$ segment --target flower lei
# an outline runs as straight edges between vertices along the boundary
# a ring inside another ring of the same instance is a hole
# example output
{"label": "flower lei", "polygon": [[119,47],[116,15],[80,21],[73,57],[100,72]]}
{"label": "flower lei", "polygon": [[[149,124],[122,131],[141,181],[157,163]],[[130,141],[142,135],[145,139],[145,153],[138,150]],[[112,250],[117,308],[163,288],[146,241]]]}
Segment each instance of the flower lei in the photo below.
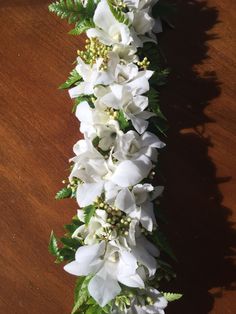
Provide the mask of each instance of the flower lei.
{"label": "flower lei", "polygon": [[[73,111],[80,122],[80,130],[85,138],[78,141],[73,148],[75,155],[71,160],[72,165],[71,172],[64,188],[56,194],[56,199],[75,197],[80,208],[70,224],[65,226],[67,233],[60,240],[61,246],[52,232],[48,249],[56,258],[56,262],[66,261],[64,268],[68,273],[78,276],[75,292],[75,302],[72,313],[130,313],[156,313],[163,314],[168,302],[181,298],[181,294],[165,293],[157,290],[163,277],[168,279],[174,275],[171,266],[160,258],[163,253],[173,255],[158,225],[159,198],[163,191],[163,185],[152,186],[156,172],[159,150],[165,146],[159,137],[163,137],[165,130],[165,118],[159,108],[157,87],[163,84],[169,72],[161,67],[154,34],[162,31],[161,17],[162,5],[156,0],[60,0],[50,5],[48,10],[76,25],[69,33],[76,35],[86,32],[87,37],[84,51],[78,51],[77,65],[61,88],[69,89],[70,97],[75,100]],[[151,131],[158,132],[159,138]]]}

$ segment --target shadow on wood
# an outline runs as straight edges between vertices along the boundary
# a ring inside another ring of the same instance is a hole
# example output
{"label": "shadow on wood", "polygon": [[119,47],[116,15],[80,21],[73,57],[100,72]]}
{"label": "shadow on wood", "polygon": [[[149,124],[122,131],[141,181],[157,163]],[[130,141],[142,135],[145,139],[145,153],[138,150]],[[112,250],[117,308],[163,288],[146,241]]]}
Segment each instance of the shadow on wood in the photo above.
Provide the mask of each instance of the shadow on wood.
{"label": "shadow on wood", "polygon": [[[214,98],[220,97],[221,85],[214,71],[202,73],[198,72],[195,67],[208,59],[208,42],[217,39],[217,34],[212,34],[211,29],[219,22],[217,8],[209,7],[206,2],[179,0],[177,4],[178,11],[175,22],[176,30],[163,34],[160,41],[172,71],[169,83],[162,89],[162,108],[169,121],[170,126],[167,152],[162,157],[162,164],[167,180],[163,204],[167,215],[168,224],[164,226],[177,256],[178,262],[175,266],[177,277],[174,290],[172,283],[166,287],[174,291],[179,291],[185,295],[181,300],[168,307],[167,314],[207,314],[213,308],[214,298],[208,291],[215,287],[223,287],[227,289],[233,289],[232,283],[234,271],[231,248],[235,242],[235,234],[228,220],[232,211],[222,205],[222,196],[219,190],[219,185],[229,181],[230,177],[220,178],[216,176],[216,167],[208,154],[208,150],[213,144],[211,138],[205,133],[205,125],[215,122],[205,114],[204,110]],[[224,308],[221,313],[225,313]]]}

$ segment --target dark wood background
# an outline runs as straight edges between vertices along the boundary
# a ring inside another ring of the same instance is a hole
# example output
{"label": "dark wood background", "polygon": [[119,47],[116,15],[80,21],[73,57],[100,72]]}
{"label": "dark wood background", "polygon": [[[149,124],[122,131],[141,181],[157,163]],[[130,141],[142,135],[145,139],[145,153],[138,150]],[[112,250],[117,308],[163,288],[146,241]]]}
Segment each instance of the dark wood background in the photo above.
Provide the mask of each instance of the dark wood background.
{"label": "dark wood background", "polygon": [[[234,223],[236,214],[235,166],[236,144],[235,72],[236,60],[236,2],[232,0],[218,0],[200,1],[176,0],[179,11],[174,20],[176,28],[161,35],[160,42],[172,71],[169,84],[162,90],[162,107],[170,122],[168,149],[162,156],[163,171],[167,179],[163,207],[169,220],[165,228],[179,261],[175,266],[178,276],[171,288],[184,293],[184,299],[170,306],[166,314],[236,314],[235,274],[233,266],[234,257],[232,248],[235,243]],[[54,193],[62,186],[60,182],[68,175],[68,160],[72,155],[72,146],[80,136],[78,123],[71,113],[71,102],[66,92],[57,90],[57,86],[64,81],[72,67],[77,49],[83,45],[81,39],[67,35],[68,25],[47,12],[48,0],[0,0],[0,91],[1,113],[1,178],[0,259],[0,313],[9,314],[63,314],[70,313],[72,303],[75,278],[65,273],[60,265],[55,265],[47,250],[48,240],[51,229],[61,235],[63,231],[62,225],[69,222],[76,209],[76,204],[72,201],[55,202]]]}

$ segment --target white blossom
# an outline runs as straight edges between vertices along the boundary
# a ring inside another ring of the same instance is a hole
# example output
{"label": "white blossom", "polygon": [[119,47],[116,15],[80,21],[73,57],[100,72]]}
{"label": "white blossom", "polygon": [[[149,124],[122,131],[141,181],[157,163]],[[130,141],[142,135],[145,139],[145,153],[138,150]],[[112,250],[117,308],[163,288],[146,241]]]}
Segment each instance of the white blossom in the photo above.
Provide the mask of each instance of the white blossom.
{"label": "white blossom", "polygon": [[[106,0],[101,0],[96,9],[94,15],[93,20],[96,27],[89,29],[86,33],[89,38],[96,37],[105,45],[112,45],[117,44],[128,45],[131,43],[132,39],[129,28],[128,26],[122,23],[119,23],[113,15]],[[106,14],[104,18],[104,13]]]}
{"label": "white blossom", "polygon": [[65,270],[70,273],[77,276],[81,276],[94,275],[89,283],[88,288],[90,294],[98,303],[102,308],[117,295],[122,290],[118,282],[130,287],[144,288],[144,282],[138,274],[137,272],[138,266],[136,258],[126,249],[122,247],[116,241],[111,241],[106,244],[104,240],[97,244],[80,247],[76,253],[75,260],[64,267]]}

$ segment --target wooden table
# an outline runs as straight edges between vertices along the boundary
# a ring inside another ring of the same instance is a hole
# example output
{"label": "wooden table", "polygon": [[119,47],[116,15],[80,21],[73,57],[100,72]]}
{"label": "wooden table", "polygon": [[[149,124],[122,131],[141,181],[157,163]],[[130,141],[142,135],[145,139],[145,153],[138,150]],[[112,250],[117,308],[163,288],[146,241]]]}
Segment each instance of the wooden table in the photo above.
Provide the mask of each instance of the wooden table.
{"label": "wooden table", "polygon": [[[76,209],[76,204],[72,201],[55,202],[54,195],[61,186],[61,182],[68,174],[68,160],[72,155],[72,146],[80,136],[78,123],[71,113],[71,102],[66,93],[56,87],[65,80],[75,58],[77,49],[83,44],[80,39],[67,35],[67,24],[47,12],[47,0],[0,0],[0,39],[1,151],[1,237],[0,314],[61,314],[70,313],[75,278],[65,273],[60,265],[55,265],[47,250],[48,238],[52,228],[60,236],[63,232],[62,225],[69,222]],[[180,262],[175,266],[178,276],[172,288],[183,292],[185,296],[181,301],[170,306],[166,314],[227,314],[236,312],[236,301],[233,283],[233,254],[232,247],[235,242],[233,227],[236,212],[235,169],[236,153],[235,110],[236,22],[236,2],[232,0],[221,1],[217,0],[201,1],[178,0],[179,12],[175,19],[176,31],[169,30],[161,36],[160,42],[172,71],[169,84],[162,91],[162,107],[170,122],[168,149],[162,157],[163,171],[167,179],[167,187],[163,203],[168,220],[166,230]]]}

